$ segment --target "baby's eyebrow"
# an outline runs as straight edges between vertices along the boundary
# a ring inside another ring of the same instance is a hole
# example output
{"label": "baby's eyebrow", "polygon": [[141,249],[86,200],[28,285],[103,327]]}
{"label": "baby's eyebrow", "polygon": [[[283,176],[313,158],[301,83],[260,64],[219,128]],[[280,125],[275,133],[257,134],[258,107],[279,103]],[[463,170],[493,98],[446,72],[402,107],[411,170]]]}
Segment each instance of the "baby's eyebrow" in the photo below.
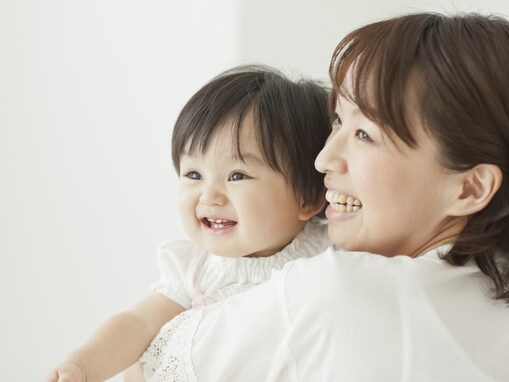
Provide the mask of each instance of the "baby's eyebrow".
{"label": "baby's eyebrow", "polygon": [[[265,164],[265,163],[260,156],[253,153],[246,152],[248,153],[241,153],[242,157],[244,162],[249,161],[257,162],[257,163],[261,164]],[[239,160],[241,159],[238,157],[234,157],[234,159]]]}
{"label": "baby's eyebrow", "polygon": [[[236,161],[245,162],[247,161],[256,162],[260,164],[265,164],[265,161],[258,155],[254,153],[246,152],[245,153],[241,153],[242,159],[237,155],[233,155],[232,153],[231,157],[232,161]],[[180,157],[183,158],[187,158],[191,159],[199,157],[200,155],[193,152],[183,151]]]}

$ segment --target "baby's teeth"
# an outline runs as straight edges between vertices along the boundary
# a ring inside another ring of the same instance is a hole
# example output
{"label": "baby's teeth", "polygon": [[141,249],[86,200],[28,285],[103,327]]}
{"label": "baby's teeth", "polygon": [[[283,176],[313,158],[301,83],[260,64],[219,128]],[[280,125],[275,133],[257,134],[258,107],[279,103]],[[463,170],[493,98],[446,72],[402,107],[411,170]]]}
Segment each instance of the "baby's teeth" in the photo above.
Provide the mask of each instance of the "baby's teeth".
{"label": "baby's teeth", "polygon": [[352,211],[354,212],[359,210],[360,208],[360,206],[355,205],[352,207]]}
{"label": "baby's teeth", "polygon": [[220,219],[208,219],[210,218],[206,219],[211,223],[216,223],[220,224],[226,222],[226,220]]}

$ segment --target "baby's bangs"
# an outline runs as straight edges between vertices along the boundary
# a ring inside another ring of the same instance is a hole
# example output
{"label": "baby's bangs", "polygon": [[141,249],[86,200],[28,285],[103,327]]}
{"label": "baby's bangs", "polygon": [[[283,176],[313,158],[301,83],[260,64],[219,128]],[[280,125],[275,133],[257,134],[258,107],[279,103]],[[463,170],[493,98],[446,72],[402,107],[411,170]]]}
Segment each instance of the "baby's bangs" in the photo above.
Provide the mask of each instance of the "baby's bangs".
{"label": "baby's bangs", "polygon": [[242,154],[240,148],[240,138],[242,125],[246,111],[242,109],[229,115],[215,123],[213,129],[206,123],[198,127],[195,127],[194,132],[191,136],[187,137],[186,141],[181,143],[181,153],[184,153],[204,155],[209,148],[212,140],[217,139],[224,142],[229,140],[234,157],[243,160]]}

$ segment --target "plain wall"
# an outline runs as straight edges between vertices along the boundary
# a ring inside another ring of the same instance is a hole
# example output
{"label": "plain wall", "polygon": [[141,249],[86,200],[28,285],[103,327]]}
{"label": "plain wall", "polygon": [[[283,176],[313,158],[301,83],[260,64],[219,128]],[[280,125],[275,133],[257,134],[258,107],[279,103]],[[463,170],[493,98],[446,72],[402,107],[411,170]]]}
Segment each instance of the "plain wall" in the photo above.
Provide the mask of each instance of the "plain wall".
{"label": "plain wall", "polygon": [[155,253],[158,244],[165,239],[186,238],[179,222],[176,177],[170,161],[170,140],[172,125],[181,107],[196,90],[214,75],[234,65],[248,63],[270,64],[295,77],[300,74],[327,81],[328,61],[335,45],[351,28],[388,16],[421,10],[494,12],[509,16],[509,5],[504,1],[410,1],[358,0],[351,2],[327,0],[243,0],[141,1],[121,0],[1,0],[0,5],[0,303],[0,379],[13,382],[38,381],[69,351],[85,339],[105,318],[144,297],[158,276]]}

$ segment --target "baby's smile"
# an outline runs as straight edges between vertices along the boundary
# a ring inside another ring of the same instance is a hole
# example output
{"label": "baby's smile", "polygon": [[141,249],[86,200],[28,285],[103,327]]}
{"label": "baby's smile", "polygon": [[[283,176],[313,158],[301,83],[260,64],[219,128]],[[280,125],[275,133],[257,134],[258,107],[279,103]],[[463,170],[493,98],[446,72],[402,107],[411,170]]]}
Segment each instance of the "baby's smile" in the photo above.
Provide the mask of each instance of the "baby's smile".
{"label": "baby's smile", "polygon": [[362,204],[359,200],[352,196],[328,190],[326,194],[326,199],[330,204],[331,208],[337,211],[344,212],[355,212],[362,208]]}
{"label": "baby's smile", "polygon": [[236,222],[231,220],[220,218],[209,218],[205,217],[201,219],[202,223],[210,228],[215,229],[223,229],[232,227],[238,223]]}

